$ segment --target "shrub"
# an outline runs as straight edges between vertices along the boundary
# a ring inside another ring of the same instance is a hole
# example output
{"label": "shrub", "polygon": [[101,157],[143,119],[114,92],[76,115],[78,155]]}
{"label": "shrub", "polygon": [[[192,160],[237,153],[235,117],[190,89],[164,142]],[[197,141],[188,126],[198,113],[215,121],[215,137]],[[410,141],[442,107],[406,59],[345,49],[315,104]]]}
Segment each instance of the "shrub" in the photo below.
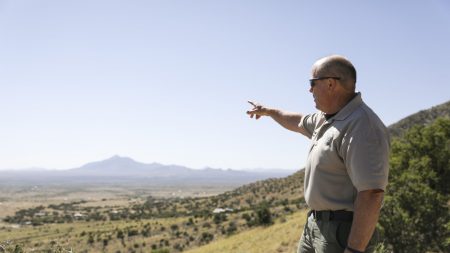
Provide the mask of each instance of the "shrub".
{"label": "shrub", "polygon": [[229,235],[235,232],[236,230],[237,232],[237,227],[235,222],[231,221],[228,226],[228,227],[226,231],[227,235]]}
{"label": "shrub", "polygon": [[264,201],[258,207],[256,211],[257,216],[256,223],[259,225],[269,225],[273,224],[271,214],[268,203]]}
{"label": "shrub", "polygon": [[136,229],[129,229],[128,232],[128,237],[136,236],[139,235],[139,231]]}
{"label": "shrub", "polygon": [[449,194],[450,188],[448,183],[450,179],[450,119],[441,119],[428,126],[416,126],[409,130],[402,139],[397,139],[392,142],[392,150],[390,160],[390,183],[386,193],[385,202],[380,218],[381,231],[387,244],[386,248],[392,247],[394,252],[427,252],[431,251],[450,252],[450,225],[450,215],[448,204],[450,199]]}
{"label": "shrub", "polygon": [[217,213],[219,214],[215,214],[213,219],[215,224],[218,224],[222,223],[222,222],[227,220],[226,214],[224,213]]}
{"label": "shrub", "polygon": [[203,242],[208,243],[213,240],[214,236],[213,234],[207,232],[203,232],[201,236],[200,241]]}

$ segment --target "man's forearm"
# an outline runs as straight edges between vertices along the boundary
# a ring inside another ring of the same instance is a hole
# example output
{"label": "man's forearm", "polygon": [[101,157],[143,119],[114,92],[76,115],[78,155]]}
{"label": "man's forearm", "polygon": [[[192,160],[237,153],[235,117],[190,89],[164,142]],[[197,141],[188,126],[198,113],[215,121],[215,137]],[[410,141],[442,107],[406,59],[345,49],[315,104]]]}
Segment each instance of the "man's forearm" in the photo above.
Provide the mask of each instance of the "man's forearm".
{"label": "man's forearm", "polygon": [[364,251],[367,247],[368,243],[372,236],[379,217],[381,207],[384,195],[384,192],[381,190],[366,190],[358,193],[356,198],[355,203],[354,217],[350,234],[348,240],[348,246],[352,248],[360,251]]}
{"label": "man's forearm", "polygon": [[302,115],[298,113],[286,112],[281,110],[275,109],[268,109],[268,113],[271,118],[272,118],[278,123],[285,128],[292,131],[299,132],[301,133],[302,129],[298,126],[302,117]]}

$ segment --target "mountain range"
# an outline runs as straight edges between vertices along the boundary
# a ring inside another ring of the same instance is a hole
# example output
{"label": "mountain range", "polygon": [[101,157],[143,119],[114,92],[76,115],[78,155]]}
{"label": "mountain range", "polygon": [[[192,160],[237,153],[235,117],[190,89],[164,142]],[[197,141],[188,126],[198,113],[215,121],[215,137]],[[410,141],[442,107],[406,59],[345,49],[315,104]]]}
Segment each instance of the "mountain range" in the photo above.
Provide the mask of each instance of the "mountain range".
{"label": "mountain range", "polygon": [[150,182],[162,184],[181,183],[196,184],[194,183],[225,184],[231,182],[234,184],[243,184],[269,178],[286,177],[294,172],[290,170],[257,170],[248,171],[227,169],[227,170],[208,168],[199,170],[177,165],[165,165],[157,163],[153,163],[147,164],[136,161],[131,158],[116,155],[105,160],[88,163],[80,167],[67,170],[48,170],[36,168],[29,170],[9,170],[1,171],[0,183],[4,182],[39,183],[50,183],[55,182],[62,183],[66,182],[75,183],[130,183],[137,182],[141,183]]}
{"label": "mountain range", "polygon": [[[181,183],[188,184],[195,184],[199,183],[204,184],[229,184],[240,185],[270,178],[282,178],[290,175],[294,172],[290,170],[256,170],[248,171],[227,169],[227,170],[207,168],[201,170],[197,170],[182,166],[176,165],[165,165],[157,163],[152,163],[148,164],[139,162],[127,157],[123,157],[116,155],[105,160],[88,163],[78,168],[74,168],[69,170],[48,170],[36,168],[28,170],[10,170],[0,171],[0,183],[64,183],[68,182],[73,183],[133,183],[138,182],[142,183],[175,184]],[[401,137],[404,132],[413,125],[427,125],[438,117],[450,117],[450,101],[444,103],[411,115],[393,124],[388,127],[390,134],[394,137]]]}

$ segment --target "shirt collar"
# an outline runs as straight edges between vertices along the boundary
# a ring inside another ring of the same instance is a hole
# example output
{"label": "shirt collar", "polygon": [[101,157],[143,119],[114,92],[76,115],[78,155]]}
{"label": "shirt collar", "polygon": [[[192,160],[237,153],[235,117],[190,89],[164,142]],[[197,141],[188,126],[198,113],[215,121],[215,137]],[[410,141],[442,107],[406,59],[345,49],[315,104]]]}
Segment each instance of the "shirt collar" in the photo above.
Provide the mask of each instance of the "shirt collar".
{"label": "shirt collar", "polygon": [[357,92],[354,98],[347,103],[339,112],[328,120],[327,121],[341,120],[345,120],[349,115],[363,103],[362,99],[361,94],[360,92]]}

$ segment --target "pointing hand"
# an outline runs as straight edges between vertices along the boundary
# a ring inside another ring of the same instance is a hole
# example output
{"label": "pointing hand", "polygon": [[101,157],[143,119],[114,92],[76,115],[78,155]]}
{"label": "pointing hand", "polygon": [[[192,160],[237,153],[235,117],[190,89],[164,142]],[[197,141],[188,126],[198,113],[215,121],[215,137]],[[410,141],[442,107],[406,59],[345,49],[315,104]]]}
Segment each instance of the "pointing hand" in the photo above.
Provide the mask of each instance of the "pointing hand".
{"label": "pointing hand", "polygon": [[248,103],[249,103],[253,106],[252,110],[248,111],[247,112],[248,116],[249,114],[252,119],[254,115],[256,120],[260,118],[262,116],[266,116],[270,115],[267,113],[269,112],[268,108],[267,108],[260,104],[252,101],[248,101]]}

